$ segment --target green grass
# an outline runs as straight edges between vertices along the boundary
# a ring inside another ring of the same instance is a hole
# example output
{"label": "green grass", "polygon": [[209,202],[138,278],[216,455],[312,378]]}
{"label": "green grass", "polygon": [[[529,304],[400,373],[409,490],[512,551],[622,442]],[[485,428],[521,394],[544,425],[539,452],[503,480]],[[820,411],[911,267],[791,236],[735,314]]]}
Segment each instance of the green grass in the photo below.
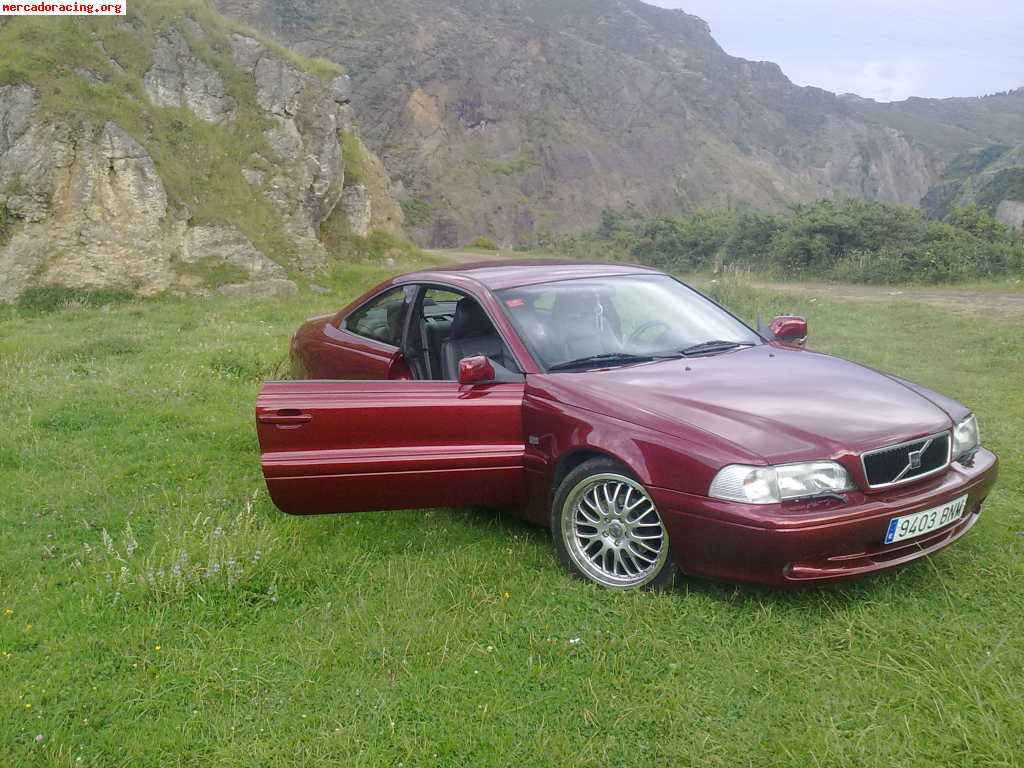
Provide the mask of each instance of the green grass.
{"label": "green grass", "polygon": [[343,163],[344,163],[345,186],[350,186],[364,183],[366,179],[366,150],[358,136],[354,133],[345,131],[341,133]]}
{"label": "green grass", "polygon": [[411,227],[419,227],[424,226],[430,223],[433,217],[434,209],[432,205],[427,201],[416,198],[400,200],[400,206],[404,215],[405,223]]}
{"label": "green grass", "polygon": [[200,285],[215,288],[234,283],[240,283],[248,280],[249,275],[246,270],[234,264],[227,263],[215,257],[206,257],[193,263],[175,262],[175,268],[179,274],[195,278]]}
{"label": "green grass", "polygon": [[997,144],[981,148],[973,148],[965,151],[953,158],[947,165],[944,171],[945,179],[964,178],[980,172],[1007,152],[1012,147],[1004,144]]}
{"label": "green grass", "polygon": [[1008,168],[995,173],[992,178],[983,185],[977,194],[977,201],[980,206],[990,211],[994,211],[1003,200],[1024,200],[1024,168]]}
{"label": "green grass", "polygon": [[830,588],[788,593],[686,580],[671,594],[615,594],[571,579],[556,566],[546,532],[487,512],[439,510],[296,519],[278,514],[266,497],[258,465],[252,408],[259,382],[282,371],[289,335],[304,317],[336,308],[371,282],[408,267],[365,264],[339,268],[323,282],[332,292],[264,302],[227,300],[79,301],[4,308],[0,316],[0,674],[0,765],[21,766],[510,766],[1016,766],[1024,753],[1024,462],[1020,392],[1024,345],[1014,323],[915,305],[856,305],[760,293],[738,283],[718,284],[719,296],[746,314],[799,310],[809,316],[813,346],[899,373],[962,399],[978,410],[985,442],[1002,455],[1002,480],[972,533],[943,554],[889,575]]}
{"label": "green grass", "polygon": [[523,151],[517,157],[510,161],[503,162],[499,161],[487,161],[486,166],[492,173],[504,176],[512,176],[520,174],[533,169],[542,165],[534,157],[532,151]]}
{"label": "green grass", "polygon": [[78,307],[107,307],[132,301],[135,297],[131,292],[107,289],[94,290],[70,288],[59,285],[40,285],[28,289],[18,298],[17,305],[18,310],[28,316],[52,313],[64,309]]}

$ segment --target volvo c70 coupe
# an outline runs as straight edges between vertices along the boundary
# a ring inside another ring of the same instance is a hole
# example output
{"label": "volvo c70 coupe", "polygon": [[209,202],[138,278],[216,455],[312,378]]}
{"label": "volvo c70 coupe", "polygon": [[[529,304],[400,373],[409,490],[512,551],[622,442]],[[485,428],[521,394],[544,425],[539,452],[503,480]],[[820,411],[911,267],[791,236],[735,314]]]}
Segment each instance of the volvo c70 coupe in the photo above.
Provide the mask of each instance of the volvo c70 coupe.
{"label": "volvo c70 coupe", "polygon": [[298,515],[479,505],[503,508],[550,529],[558,556],[570,572],[609,588],[661,587],[680,571],[729,580],[789,585],[835,580],[883,571],[932,554],[960,538],[975,524],[997,474],[997,457],[980,445],[978,422],[966,406],[920,385],[804,346],[807,323],[787,315],[756,331],[714,301],[669,275],[641,266],[546,262],[487,263],[411,273],[389,280],[334,314],[312,319],[299,328],[291,344],[294,379],[264,384],[255,407],[263,470],[273,502],[286,513]]}

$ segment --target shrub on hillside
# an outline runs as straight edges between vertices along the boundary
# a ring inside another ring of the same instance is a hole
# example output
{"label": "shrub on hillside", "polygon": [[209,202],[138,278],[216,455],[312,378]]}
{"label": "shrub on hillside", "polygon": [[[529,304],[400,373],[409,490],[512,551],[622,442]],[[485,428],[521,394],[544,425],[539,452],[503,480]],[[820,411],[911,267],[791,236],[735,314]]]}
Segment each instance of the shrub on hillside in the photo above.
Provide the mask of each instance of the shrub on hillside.
{"label": "shrub on hillside", "polygon": [[0,245],[6,244],[10,236],[11,231],[13,227],[13,216],[10,215],[6,205],[0,204]]}
{"label": "shrub on hillside", "polygon": [[499,250],[498,244],[490,238],[481,236],[476,238],[470,243],[470,247],[479,249],[496,251]]}
{"label": "shrub on hillside", "polygon": [[945,223],[929,220],[918,210],[904,206],[861,200],[827,201],[794,205],[786,216],[723,208],[702,208],[686,216],[642,219],[606,211],[600,226],[593,234],[564,238],[547,245],[569,255],[589,258],[602,253],[615,258],[635,260],[670,271],[721,270],[728,268],[751,268],[785,277],[838,278],[862,282],[941,282],[1019,274],[1024,268],[1024,239],[977,207],[952,210]]}

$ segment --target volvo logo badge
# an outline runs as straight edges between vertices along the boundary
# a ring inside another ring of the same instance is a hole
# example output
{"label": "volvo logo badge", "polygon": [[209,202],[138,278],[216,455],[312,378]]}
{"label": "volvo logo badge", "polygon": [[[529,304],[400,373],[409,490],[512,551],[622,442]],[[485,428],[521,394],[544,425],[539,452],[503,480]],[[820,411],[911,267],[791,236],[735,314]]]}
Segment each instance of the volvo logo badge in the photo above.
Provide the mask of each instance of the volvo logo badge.
{"label": "volvo logo badge", "polygon": [[919,449],[908,452],[908,462],[906,466],[892,482],[897,482],[907,477],[909,473],[921,469],[923,455],[934,442],[934,438],[930,438],[923,443]]}
{"label": "volvo logo badge", "polygon": [[909,459],[909,469],[912,470],[920,469],[922,462],[922,455],[932,441],[929,441],[925,446],[918,450],[910,452],[908,457]]}

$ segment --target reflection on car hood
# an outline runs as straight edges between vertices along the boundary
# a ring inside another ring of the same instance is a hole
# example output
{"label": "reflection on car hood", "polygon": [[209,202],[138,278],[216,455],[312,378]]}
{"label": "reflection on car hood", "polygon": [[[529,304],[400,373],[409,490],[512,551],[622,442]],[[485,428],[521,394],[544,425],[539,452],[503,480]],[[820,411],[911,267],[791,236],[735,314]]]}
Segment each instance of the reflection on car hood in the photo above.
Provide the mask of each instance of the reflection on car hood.
{"label": "reflection on car hood", "polygon": [[793,461],[867,450],[951,428],[951,416],[921,393],[877,371],[838,358],[800,349],[766,345],[718,355],[575,373],[544,375],[544,390],[557,400],[670,434],[692,436],[695,429],[714,434],[771,462]]}

